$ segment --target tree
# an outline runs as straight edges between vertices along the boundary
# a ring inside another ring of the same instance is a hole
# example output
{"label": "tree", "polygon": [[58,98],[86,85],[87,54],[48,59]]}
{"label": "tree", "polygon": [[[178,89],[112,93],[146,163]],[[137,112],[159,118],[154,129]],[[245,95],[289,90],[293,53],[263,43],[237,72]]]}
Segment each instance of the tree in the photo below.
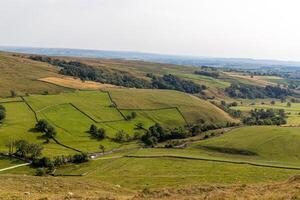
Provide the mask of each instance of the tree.
{"label": "tree", "polygon": [[103,155],[105,151],[105,147],[103,145],[99,145],[99,148],[102,152]]}
{"label": "tree", "polygon": [[291,107],[291,103],[289,102],[287,102],[287,107]]}
{"label": "tree", "polygon": [[99,139],[103,139],[107,136],[106,135],[105,131],[106,133],[105,129],[101,128],[100,127],[97,131],[96,135],[95,136]]}
{"label": "tree", "polygon": [[89,132],[90,134],[95,135],[96,135],[97,131],[97,126],[93,124],[90,126]]}
{"label": "tree", "polygon": [[46,138],[50,139],[55,137],[57,133],[54,127],[50,125],[49,124],[45,132],[45,134]]}
{"label": "tree", "polygon": [[131,114],[131,118],[134,119],[137,115],[137,113],[136,112],[132,112]]}
{"label": "tree", "polygon": [[14,141],[8,141],[6,145],[6,147],[8,148],[8,152],[10,156],[11,155],[15,152],[16,142]]}
{"label": "tree", "polygon": [[42,132],[46,132],[47,129],[49,125],[47,121],[43,119],[41,120],[40,120],[36,123],[35,128],[37,131]]}
{"label": "tree", "polygon": [[41,145],[37,144],[29,144],[28,149],[28,153],[30,154],[30,158],[33,159],[35,159],[41,156],[42,154],[43,147]]}

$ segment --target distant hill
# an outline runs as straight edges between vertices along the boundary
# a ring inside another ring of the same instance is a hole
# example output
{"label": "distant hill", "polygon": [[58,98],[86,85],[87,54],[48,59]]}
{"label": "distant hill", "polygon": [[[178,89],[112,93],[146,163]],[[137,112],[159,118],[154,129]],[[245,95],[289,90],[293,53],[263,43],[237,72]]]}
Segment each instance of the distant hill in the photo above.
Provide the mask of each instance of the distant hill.
{"label": "distant hill", "polygon": [[173,64],[193,66],[201,66],[206,65],[218,67],[245,68],[275,67],[300,67],[300,62],[287,61],[269,60],[265,60],[245,58],[214,58],[200,57],[172,55],[167,55],[147,53],[138,52],[122,51],[115,51],[93,50],[74,49],[58,48],[43,48],[21,47],[16,47],[0,46],[0,50],[5,51],[22,53],[33,54],[37,54],[53,56],[71,56],[80,57],[103,58],[119,59],[134,60],[141,60],[145,61],[166,63]]}

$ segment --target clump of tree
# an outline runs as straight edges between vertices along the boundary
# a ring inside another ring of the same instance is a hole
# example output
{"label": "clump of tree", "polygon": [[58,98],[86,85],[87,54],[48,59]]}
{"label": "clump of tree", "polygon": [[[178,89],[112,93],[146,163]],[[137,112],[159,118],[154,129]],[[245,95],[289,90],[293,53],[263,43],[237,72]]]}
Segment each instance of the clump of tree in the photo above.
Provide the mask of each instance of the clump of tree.
{"label": "clump of tree", "polygon": [[284,98],[287,96],[292,95],[292,92],[288,89],[282,88],[278,86],[270,86],[262,87],[250,85],[240,83],[238,84],[231,84],[231,86],[225,89],[225,91],[230,97],[235,98],[253,99],[256,98],[275,98],[279,99]]}
{"label": "clump of tree", "polygon": [[9,155],[13,155],[23,159],[28,159],[32,160],[36,159],[41,156],[43,148],[41,145],[33,143],[29,143],[28,141],[24,140],[17,140],[13,141],[9,141],[6,145],[7,149],[8,147]]}
{"label": "clump of tree", "polygon": [[106,133],[105,129],[101,128],[97,128],[97,126],[93,124],[93,125],[90,126],[89,132],[91,135],[91,136],[100,140],[104,139],[106,137]]}
{"label": "clump of tree", "polygon": [[185,80],[171,74],[163,75],[162,77],[153,75],[154,74],[148,74],[146,75],[152,79],[152,87],[158,89],[164,89],[175,90],[193,94],[198,93],[200,93],[207,88],[205,85],[200,85],[193,82],[194,81]]}
{"label": "clump of tree", "polygon": [[0,105],[0,122],[4,120],[6,116],[6,110],[4,106],[2,105]]}
{"label": "clump of tree", "polygon": [[243,119],[243,123],[249,125],[279,125],[286,124],[286,115],[284,110],[282,109],[277,110],[273,109],[265,109],[267,110],[261,109],[255,109],[250,111],[250,116]]}
{"label": "clump of tree", "polygon": [[191,136],[190,132],[187,129],[180,127],[172,129],[167,129],[163,128],[160,124],[156,123],[156,124],[150,127],[146,133],[142,136],[141,140],[148,146],[154,146],[159,142],[163,142],[167,140],[174,139],[179,139],[186,138]]}
{"label": "clump of tree", "polygon": [[218,129],[226,127],[238,126],[240,124],[232,122],[228,122],[225,124],[212,124],[206,123],[194,125],[190,125],[185,127],[179,127],[171,129],[169,128],[164,128],[159,124],[157,123],[149,128],[146,132],[141,138],[141,140],[145,145],[153,147],[158,143],[176,139],[182,139],[198,135],[206,131]]}
{"label": "clump of tree", "polygon": [[73,154],[75,155],[70,155],[64,156],[66,155],[58,156],[57,156],[53,158],[45,157],[39,158],[32,160],[32,164],[34,167],[38,167],[36,171],[36,175],[38,176],[42,176],[48,174],[50,174],[54,169],[67,164],[69,163],[73,163],[77,164],[87,162],[89,161],[89,158],[87,153],[81,152],[83,153]]}
{"label": "clump of tree", "polygon": [[197,71],[195,71],[194,74],[203,75],[203,76],[207,76],[215,78],[218,78],[220,76],[219,72],[215,71],[208,71],[200,70],[202,71],[199,70]]}
{"label": "clump of tree", "polygon": [[57,133],[55,128],[45,120],[43,119],[41,120],[40,120],[36,123],[35,128],[38,131],[44,133],[44,136],[47,140],[48,143],[50,138],[51,139],[55,137]]}

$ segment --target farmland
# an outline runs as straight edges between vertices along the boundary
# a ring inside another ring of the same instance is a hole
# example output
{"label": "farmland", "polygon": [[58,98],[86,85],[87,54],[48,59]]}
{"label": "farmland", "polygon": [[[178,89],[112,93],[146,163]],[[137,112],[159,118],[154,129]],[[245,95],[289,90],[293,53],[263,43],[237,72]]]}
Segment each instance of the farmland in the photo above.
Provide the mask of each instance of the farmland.
{"label": "farmland", "polygon": [[[286,80],[276,76],[251,76],[233,72],[218,71],[218,78],[196,74],[195,71],[202,68],[135,61],[57,57],[68,61],[77,61],[115,73],[126,74],[149,82],[148,73],[153,73],[157,76],[172,74],[189,81],[207,86],[203,93],[191,94],[173,90],[161,89],[129,88],[60,75],[59,68],[39,61],[33,61],[24,56],[0,53],[0,68],[6,72],[0,76],[0,104],[6,109],[6,117],[0,124],[0,169],[18,165],[25,162],[15,158],[8,158],[8,142],[18,140],[25,140],[43,147],[41,157],[47,157],[51,162],[59,156],[65,156],[87,153],[89,161],[81,164],[70,162],[47,172],[54,176],[79,176],[77,177],[34,177],[38,170],[31,165],[1,171],[0,179],[7,177],[16,180],[16,184],[20,185],[20,181],[24,181],[20,175],[27,175],[30,189],[37,196],[37,188],[41,188],[45,185],[58,192],[57,197],[45,190],[41,190],[47,197],[60,198],[68,196],[67,192],[53,186],[60,181],[62,187],[67,187],[83,195],[95,195],[93,186],[99,188],[99,194],[109,197],[132,198],[135,194],[137,198],[154,195],[150,191],[158,191],[158,195],[164,195],[164,189],[171,191],[196,187],[220,185],[227,190],[232,190],[232,184],[270,184],[274,182],[286,180],[290,177],[299,174],[300,152],[299,145],[300,103],[292,103],[289,107],[286,102],[282,103],[277,99],[239,99],[226,96],[224,90],[234,83],[257,85],[275,85]],[[254,108],[263,108],[284,109],[287,115],[287,126],[247,126],[241,123],[243,118]],[[37,120],[46,120],[58,133],[47,141],[42,132],[38,132],[35,128]],[[229,102],[236,101],[238,105],[229,108],[242,111],[242,117],[234,117],[209,101],[219,102],[222,100]],[[155,145],[147,145],[143,137],[152,131],[156,134],[167,134],[165,138],[157,136]],[[90,131],[91,124],[105,132],[105,138],[96,138]],[[24,73],[23,79],[15,79],[16,85],[12,81],[14,77],[8,66],[13,66],[18,73]],[[86,191],[74,186],[73,182],[86,185]],[[125,135],[125,140],[119,142],[116,138],[121,133]],[[184,136],[175,134],[186,134],[194,128],[196,130],[193,135]],[[28,73],[20,66],[25,66],[36,73]],[[12,196],[0,189],[0,195]],[[152,128],[156,124],[161,124],[156,131]],[[205,193],[192,192],[202,197]],[[19,191],[14,191],[18,196],[22,196]],[[43,179],[44,183],[41,186],[38,182]],[[293,97],[287,96],[287,102]],[[158,132],[165,129],[166,133]],[[7,185],[7,189],[14,190]],[[2,85],[6,90],[1,90]]]}
{"label": "farmland", "polygon": [[300,122],[300,114],[299,116],[300,110],[300,103],[291,103],[290,107],[289,105],[288,107],[287,102],[274,101],[274,104],[269,103],[273,100],[268,99],[270,100],[261,100],[251,101],[243,103],[243,105],[239,105],[235,107],[232,107],[232,109],[240,110],[245,112],[249,112],[251,110],[256,108],[259,109],[284,109],[287,115],[287,126],[299,126]]}

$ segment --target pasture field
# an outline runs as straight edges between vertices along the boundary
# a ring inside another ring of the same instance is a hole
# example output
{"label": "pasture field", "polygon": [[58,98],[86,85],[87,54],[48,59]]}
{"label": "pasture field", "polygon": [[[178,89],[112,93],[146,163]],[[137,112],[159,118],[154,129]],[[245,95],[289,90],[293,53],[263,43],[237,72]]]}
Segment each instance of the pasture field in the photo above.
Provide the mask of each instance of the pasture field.
{"label": "pasture field", "polygon": [[[300,141],[300,128],[296,127],[261,126],[252,126],[248,127],[245,127],[234,129],[225,134],[224,135],[207,140],[200,141],[192,145],[190,148],[204,150],[208,152],[213,156],[217,155],[219,158],[221,154],[226,158],[251,161],[251,162],[264,163],[274,165],[299,167],[300,161],[300,146],[298,145]],[[249,151],[255,154],[256,155],[249,155]]]}
{"label": "pasture field", "polygon": [[122,157],[124,158],[101,159],[92,161],[88,163],[78,166],[76,165],[66,166],[56,171],[57,174],[79,174],[88,173],[82,178],[100,180],[111,183],[121,185],[121,187],[136,189],[151,188],[157,188],[171,186],[179,186],[191,184],[200,184],[216,183],[220,184],[239,183],[252,183],[274,181],[282,180],[300,172],[295,170],[276,169],[261,167],[256,167],[247,165],[243,165],[205,161],[170,158],[132,158]]}
{"label": "pasture field", "polygon": [[112,98],[116,103],[120,109],[153,109],[173,107],[177,107],[181,112],[188,123],[199,123],[198,119],[202,119],[208,122],[217,123],[224,123],[228,121],[235,121],[227,113],[208,102],[191,95],[180,92],[167,90],[160,90],[138,89],[124,89],[111,88],[107,89],[110,93]]}
{"label": "pasture field", "polygon": [[[247,103],[243,103],[243,105],[241,105],[234,107],[230,107],[233,109],[242,110],[240,111],[248,112],[256,108],[259,109],[284,109],[287,115],[287,126],[299,126],[300,124],[300,103],[291,103],[291,104],[290,108],[285,101],[285,103],[281,103],[280,101],[275,101],[275,103],[274,105],[270,104],[270,102],[271,100],[268,101],[264,100],[260,100],[255,103],[255,105],[251,105],[251,103],[245,104]],[[264,102],[264,104],[261,104],[261,102]]]}
{"label": "pasture field", "polygon": [[111,102],[107,93],[96,91],[76,91],[78,92],[67,93],[63,93],[56,95],[31,95],[25,98],[26,100],[37,113],[43,112],[51,107],[51,106],[64,104],[71,103],[76,107],[92,118],[94,121],[98,122],[109,121],[122,120],[123,118],[116,108],[112,107],[112,102]]}
{"label": "pasture field", "polygon": [[44,143],[44,139],[41,138],[41,133],[37,133],[31,130],[34,128],[36,122],[33,113],[24,102],[13,102],[11,103],[4,103],[2,104],[6,109],[7,116],[4,122],[0,126],[0,138],[1,136],[0,145],[0,151],[7,152],[6,144],[10,141],[23,139],[29,141],[33,143],[42,144],[44,148],[42,153],[47,156],[59,155],[62,154],[71,153],[71,151],[53,142],[46,144]]}

